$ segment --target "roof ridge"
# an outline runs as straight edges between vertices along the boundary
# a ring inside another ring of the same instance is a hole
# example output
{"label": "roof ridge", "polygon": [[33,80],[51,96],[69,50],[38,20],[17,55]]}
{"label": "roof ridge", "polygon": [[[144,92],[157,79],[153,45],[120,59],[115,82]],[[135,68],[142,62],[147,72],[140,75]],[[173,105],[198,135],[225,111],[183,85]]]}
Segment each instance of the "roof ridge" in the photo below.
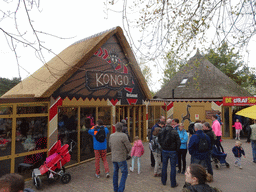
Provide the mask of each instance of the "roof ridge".
{"label": "roof ridge", "polygon": [[77,41],[69,46],[68,47],[72,46],[76,44],[78,44],[87,40],[101,35],[107,32],[112,31],[118,28],[116,27],[111,28],[109,29],[95,34],[87,37],[78,41]]}

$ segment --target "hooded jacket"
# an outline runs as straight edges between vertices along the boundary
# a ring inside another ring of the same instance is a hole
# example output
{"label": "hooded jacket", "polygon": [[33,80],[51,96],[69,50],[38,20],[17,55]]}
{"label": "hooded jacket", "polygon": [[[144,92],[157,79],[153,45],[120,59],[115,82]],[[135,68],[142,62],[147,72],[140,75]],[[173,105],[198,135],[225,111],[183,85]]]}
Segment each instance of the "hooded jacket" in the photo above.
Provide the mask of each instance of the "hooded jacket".
{"label": "hooded jacket", "polygon": [[131,157],[135,156],[137,157],[141,157],[144,153],[144,147],[141,140],[138,140],[134,142],[131,152]]}

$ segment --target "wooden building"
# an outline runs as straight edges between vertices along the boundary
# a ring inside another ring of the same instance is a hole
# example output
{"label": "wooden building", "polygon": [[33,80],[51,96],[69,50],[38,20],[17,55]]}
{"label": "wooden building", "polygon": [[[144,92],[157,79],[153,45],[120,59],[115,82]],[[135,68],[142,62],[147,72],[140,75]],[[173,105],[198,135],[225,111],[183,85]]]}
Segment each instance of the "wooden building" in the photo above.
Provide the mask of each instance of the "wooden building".
{"label": "wooden building", "polygon": [[[88,129],[92,127],[98,119],[102,119],[104,123],[111,133],[115,131],[113,125],[123,119],[127,119],[127,126],[132,140],[137,134],[142,140],[146,140],[148,123],[147,106],[152,97],[131,49],[120,26],[81,40],[73,44],[64,50],[30,76],[3,95],[0,100],[0,176],[4,174],[18,172],[22,174],[27,178],[31,177],[31,170],[35,167],[39,167],[42,162],[41,160],[46,158],[48,150],[59,138],[63,144],[69,143],[73,139],[77,144],[72,152],[71,161],[67,164],[70,166],[85,162],[94,157],[92,138],[88,133]],[[150,107],[155,111],[160,111],[161,105],[157,102]]]}
{"label": "wooden building", "polygon": [[[211,116],[219,111],[222,112],[222,118],[223,122],[222,131],[224,137],[233,138],[232,125],[232,107],[223,104],[223,98],[230,97],[251,97],[252,95],[228,77],[205,58],[198,51],[179,72],[160,90],[154,95],[154,100],[165,101],[165,108],[167,112],[167,117],[176,118],[181,121],[183,118],[187,119],[188,115],[192,122],[199,120],[204,120],[212,124]],[[190,121],[186,120],[184,122],[186,129],[188,126]]]}

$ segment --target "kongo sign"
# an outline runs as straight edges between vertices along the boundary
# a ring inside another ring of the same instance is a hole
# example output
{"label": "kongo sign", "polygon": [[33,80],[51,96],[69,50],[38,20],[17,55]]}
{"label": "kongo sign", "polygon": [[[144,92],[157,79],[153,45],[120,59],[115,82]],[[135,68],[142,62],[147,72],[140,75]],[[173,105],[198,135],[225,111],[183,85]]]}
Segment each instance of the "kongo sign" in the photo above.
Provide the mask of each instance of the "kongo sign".
{"label": "kongo sign", "polygon": [[124,88],[128,88],[128,87],[132,88],[134,86],[132,76],[129,74],[122,73],[116,72],[112,72],[92,71],[87,71],[86,74],[86,87],[91,90],[98,90],[104,88],[108,88],[114,90],[118,90]]}
{"label": "kongo sign", "polygon": [[223,106],[239,106],[252,105],[256,105],[256,97],[223,97]]}

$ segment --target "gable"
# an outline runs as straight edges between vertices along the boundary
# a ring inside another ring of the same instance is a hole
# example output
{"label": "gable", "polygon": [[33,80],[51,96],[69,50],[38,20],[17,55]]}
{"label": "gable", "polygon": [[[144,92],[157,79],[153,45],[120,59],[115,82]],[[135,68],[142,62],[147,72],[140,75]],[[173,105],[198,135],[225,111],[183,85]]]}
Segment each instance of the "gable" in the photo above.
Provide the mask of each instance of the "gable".
{"label": "gable", "polygon": [[66,81],[54,92],[52,96],[56,98],[59,96],[63,98],[63,99],[67,97],[71,100],[74,96],[77,99],[81,98],[84,99],[88,98],[101,99],[120,99],[122,104],[129,104],[129,100],[133,99],[137,99],[136,104],[142,104],[142,100],[146,100],[146,97],[141,89],[137,78],[135,74],[127,56],[124,52],[116,35],[113,35],[100,47],[98,51],[96,51],[92,57],[88,60]]}
{"label": "gable", "polygon": [[[198,53],[193,57],[192,57],[184,67],[165,85],[162,89],[157,92],[154,98],[171,99],[219,99],[226,96],[251,96],[251,94],[237,84],[225,74],[216,67],[201,55]],[[187,79],[186,84],[181,84],[183,79]]]}

